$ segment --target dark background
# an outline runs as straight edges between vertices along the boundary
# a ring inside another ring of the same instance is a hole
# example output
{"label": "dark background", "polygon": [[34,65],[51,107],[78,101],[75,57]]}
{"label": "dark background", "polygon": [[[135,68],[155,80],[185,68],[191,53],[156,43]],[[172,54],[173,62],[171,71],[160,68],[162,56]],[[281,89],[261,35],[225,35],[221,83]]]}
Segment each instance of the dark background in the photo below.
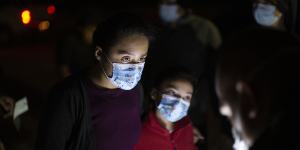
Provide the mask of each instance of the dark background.
{"label": "dark background", "polygon": [[[56,53],[55,52],[58,40],[66,34],[72,32],[80,20],[88,20],[94,22],[99,22],[103,20],[114,13],[126,11],[137,13],[145,19],[154,24],[158,23],[158,0],[100,0],[86,0],[82,1],[60,0],[0,0],[0,25],[1,29],[0,44],[0,76],[4,76],[21,83],[35,94],[41,95],[42,99],[53,85],[59,81],[58,74]],[[252,5],[250,0],[191,0],[193,3],[193,12],[198,15],[207,18],[215,23],[219,29],[224,39],[233,32],[255,24],[252,15]],[[22,24],[21,19],[21,12],[24,10],[31,10],[32,21],[27,25]],[[38,31],[38,24],[42,21],[50,21],[49,29],[42,31]],[[47,8],[51,5],[55,6],[56,10],[54,14],[50,15],[47,12]],[[22,91],[21,87],[19,90]]]}

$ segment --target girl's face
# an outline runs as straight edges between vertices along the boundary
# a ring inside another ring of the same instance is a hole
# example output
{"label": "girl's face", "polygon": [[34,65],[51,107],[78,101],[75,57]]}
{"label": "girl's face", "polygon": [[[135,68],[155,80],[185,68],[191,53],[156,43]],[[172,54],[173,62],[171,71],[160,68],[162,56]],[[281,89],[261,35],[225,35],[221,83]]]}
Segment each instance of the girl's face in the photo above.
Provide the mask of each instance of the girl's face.
{"label": "girl's face", "polygon": [[146,59],[149,46],[149,41],[147,37],[143,35],[136,34],[125,37],[121,38],[116,44],[109,49],[107,53],[103,54],[102,53],[98,54],[98,56],[100,55],[102,60],[101,61],[106,72],[110,75],[112,74],[112,65],[109,61],[109,59],[112,63],[133,64],[145,62],[145,58]]}
{"label": "girl's face", "polygon": [[161,99],[161,95],[164,94],[172,96],[183,99],[184,100],[188,102],[190,102],[192,98],[193,91],[193,87],[191,83],[187,81],[178,79],[179,80],[170,81],[166,81],[161,84],[160,88],[159,97],[153,99],[155,100],[159,100]]}

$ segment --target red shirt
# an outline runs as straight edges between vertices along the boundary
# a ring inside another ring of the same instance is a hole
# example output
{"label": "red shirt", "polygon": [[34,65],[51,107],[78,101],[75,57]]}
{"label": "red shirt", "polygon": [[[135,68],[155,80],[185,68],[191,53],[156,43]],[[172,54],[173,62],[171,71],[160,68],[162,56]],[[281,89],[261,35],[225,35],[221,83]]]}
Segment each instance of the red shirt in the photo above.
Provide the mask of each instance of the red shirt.
{"label": "red shirt", "polygon": [[197,150],[197,149],[193,142],[193,128],[188,117],[186,117],[175,123],[174,129],[175,130],[171,133],[160,125],[154,113],[150,113],[149,117],[147,119],[143,124],[142,132],[139,139],[138,143],[135,145],[135,149],[133,150]]}

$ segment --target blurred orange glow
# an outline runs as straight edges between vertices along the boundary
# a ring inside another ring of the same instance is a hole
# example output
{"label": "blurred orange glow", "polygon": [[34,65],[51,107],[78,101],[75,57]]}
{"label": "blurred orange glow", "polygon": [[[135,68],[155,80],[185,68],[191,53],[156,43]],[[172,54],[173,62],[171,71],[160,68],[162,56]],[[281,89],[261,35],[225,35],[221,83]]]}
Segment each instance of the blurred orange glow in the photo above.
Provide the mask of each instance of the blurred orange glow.
{"label": "blurred orange glow", "polygon": [[29,10],[25,10],[23,11],[22,11],[21,15],[22,19],[22,23],[25,24],[25,25],[30,23],[31,19],[31,12]]}
{"label": "blurred orange glow", "polygon": [[48,21],[43,21],[39,23],[38,28],[40,31],[44,31],[48,29],[49,29],[50,25],[50,22]]}

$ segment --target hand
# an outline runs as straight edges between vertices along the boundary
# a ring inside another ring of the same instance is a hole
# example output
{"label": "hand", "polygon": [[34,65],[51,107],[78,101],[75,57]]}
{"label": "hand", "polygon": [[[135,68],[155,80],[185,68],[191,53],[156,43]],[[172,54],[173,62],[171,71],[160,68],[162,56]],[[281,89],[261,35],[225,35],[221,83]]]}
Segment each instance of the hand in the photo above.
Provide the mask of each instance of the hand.
{"label": "hand", "polygon": [[4,146],[1,140],[0,141],[0,150],[5,150]]}
{"label": "hand", "polygon": [[0,116],[1,117],[3,117],[5,119],[11,117],[12,117],[14,108],[15,102],[11,97],[6,96],[2,96],[1,98],[0,96],[0,106],[3,110],[4,108],[5,114],[2,116]]}
{"label": "hand", "polygon": [[62,65],[60,68],[60,71],[63,78],[70,76],[72,73],[70,67],[66,65]]}
{"label": "hand", "polygon": [[3,143],[0,141],[0,150],[5,150]]}
{"label": "hand", "polygon": [[193,127],[193,131],[194,137],[193,136],[194,142],[195,145],[199,140],[204,140],[205,138],[199,131],[197,128]]}

